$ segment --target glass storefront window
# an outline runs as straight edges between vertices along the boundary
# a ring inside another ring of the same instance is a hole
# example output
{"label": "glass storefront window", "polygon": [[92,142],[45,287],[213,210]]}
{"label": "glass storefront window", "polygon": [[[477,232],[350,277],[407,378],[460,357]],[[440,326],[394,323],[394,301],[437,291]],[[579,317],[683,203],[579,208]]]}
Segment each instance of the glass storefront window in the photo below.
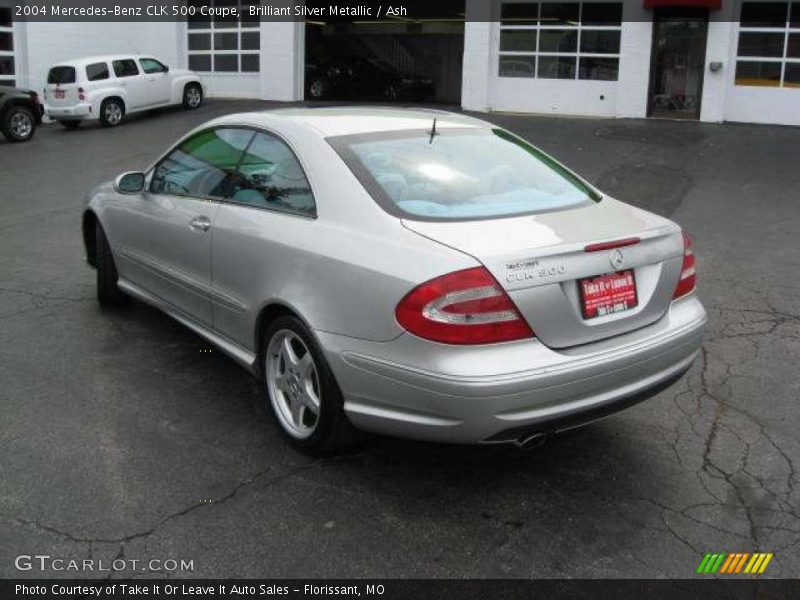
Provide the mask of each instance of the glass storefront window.
{"label": "glass storefront window", "polygon": [[500,22],[498,77],[616,81],[618,79],[622,16],[622,2],[539,2],[507,1],[500,3],[498,18]]}

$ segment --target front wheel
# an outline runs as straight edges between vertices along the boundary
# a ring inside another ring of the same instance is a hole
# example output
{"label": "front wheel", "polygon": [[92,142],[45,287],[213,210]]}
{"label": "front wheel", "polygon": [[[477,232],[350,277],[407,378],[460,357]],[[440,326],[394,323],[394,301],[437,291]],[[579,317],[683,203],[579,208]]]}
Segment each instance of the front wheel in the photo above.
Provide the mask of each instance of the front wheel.
{"label": "front wheel", "polygon": [[308,328],[296,317],[287,315],[276,318],[264,332],[264,351],[262,357],[262,373],[267,398],[283,435],[293,446],[307,453],[319,455],[341,448],[355,439],[355,431],[344,414],[342,397],[331,371],[322,353]]}
{"label": "front wheel", "polygon": [[30,140],[33,136],[36,128],[34,116],[32,112],[26,108],[21,106],[12,106],[3,117],[0,127],[4,136],[11,142],[24,142]]}
{"label": "front wheel", "polygon": [[203,98],[202,88],[197,84],[189,84],[184,88],[183,103],[184,108],[191,110],[199,108],[201,106]]}
{"label": "front wheel", "polygon": [[118,289],[118,274],[116,269],[112,251],[102,227],[98,221],[95,226],[95,259],[97,300],[102,308],[123,304],[128,300],[127,296]]}

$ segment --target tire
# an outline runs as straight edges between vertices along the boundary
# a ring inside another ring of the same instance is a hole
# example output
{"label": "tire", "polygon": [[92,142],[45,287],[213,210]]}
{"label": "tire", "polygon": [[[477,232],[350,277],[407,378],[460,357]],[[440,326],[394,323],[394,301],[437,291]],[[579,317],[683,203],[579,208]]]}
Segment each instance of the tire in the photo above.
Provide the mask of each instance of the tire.
{"label": "tire", "polygon": [[399,86],[395,83],[390,83],[386,88],[384,92],[384,98],[391,102],[396,102],[400,100],[400,90]]}
{"label": "tire", "polygon": [[308,100],[323,100],[328,94],[328,86],[326,80],[319,78],[314,78],[308,86]]}
{"label": "tire", "polygon": [[112,252],[102,227],[98,221],[95,226],[95,250],[96,284],[97,300],[101,307],[111,307],[127,303],[129,297],[119,290],[117,285],[118,275],[115,265]]}
{"label": "tire", "polygon": [[[310,455],[323,455],[345,447],[357,440],[357,433],[346,417],[343,410],[343,399],[330,368],[312,334],[302,321],[295,316],[285,315],[272,320],[263,332],[260,361],[263,386],[267,402],[283,436],[292,446]],[[288,353],[285,347],[287,340],[293,350]]]}
{"label": "tire", "polygon": [[27,108],[23,106],[12,106],[4,114],[0,123],[0,129],[8,141],[14,143],[29,141],[33,137],[36,127],[36,122],[33,113]]}
{"label": "tire", "polygon": [[58,122],[68,130],[75,130],[79,128],[81,124],[81,121],[77,120],[72,120],[68,121],[60,121]]}
{"label": "tire", "polygon": [[183,107],[188,110],[194,110],[200,107],[203,101],[203,94],[201,86],[195,83],[190,83],[185,86],[183,96]]}
{"label": "tire", "polygon": [[103,126],[108,127],[117,127],[122,121],[125,114],[125,108],[122,100],[115,98],[109,98],[102,101],[100,108],[100,121]]}

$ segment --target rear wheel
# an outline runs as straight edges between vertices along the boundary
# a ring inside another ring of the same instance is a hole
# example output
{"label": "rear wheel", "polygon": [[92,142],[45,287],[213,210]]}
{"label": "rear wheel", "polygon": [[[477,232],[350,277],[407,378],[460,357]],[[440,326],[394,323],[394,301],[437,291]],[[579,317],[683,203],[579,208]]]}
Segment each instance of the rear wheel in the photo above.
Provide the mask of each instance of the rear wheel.
{"label": "rear wheel", "polygon": [[69,130],[74,130],[80,127],[81,123],[81,121],[77,120],[71,120],[69,121],[60,121],[60,124]]}
{"label": "rear wheel", "polygon": [[114,127],[120,124],[124,118],[125,110],[123,102],[116,98],[110,98],[103,101],[100,108],[100,120],[103,126],[110,127]]}
{"label": "rear wheel", "polygon": [[183,97],[183,104],[184,108],[191,110],[199,108],[201,106],[203,98],[202,89],[198,84],[194,83],[185,86]]}
{"label": "rear wheel", "polygon": [[33,114],[30,110],[22,106],[13,106],[7,110],[0,123],[0,128],[4,136],[11,142],[24,142],[30,140],[33,136],[36,128],[35,121]]}
{"label": "rear wheel", "polygon": [[129,298],[117,287],[118,275],[114,261],[112,252],[102,227],[98,221],[95,226],[95,250],[96,284],[97,300],[101,307],[106,307],[124,304]]}
{"label": "rear wheel", "polygon": [[344,414],[342,396],[326,361],[311,333],[301,320],[293,316],[286,315],[277,318],[266,328],[263,339],[262,372],[266,394],[276,420],[285,438],[295,447],[310,454],[322,454],[341,448],[354,441],[356,432]]}

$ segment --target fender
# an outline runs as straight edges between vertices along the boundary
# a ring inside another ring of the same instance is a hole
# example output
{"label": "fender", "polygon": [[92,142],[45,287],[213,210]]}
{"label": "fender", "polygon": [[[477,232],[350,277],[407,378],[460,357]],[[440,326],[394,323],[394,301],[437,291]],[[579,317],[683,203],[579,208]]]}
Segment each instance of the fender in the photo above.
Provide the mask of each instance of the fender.
{"label": "fender", "polygon": [[88,96],[92,111],[91,119],[99,119],[100,115],[100,107],[104,99],[111,97],[120,97],[125,104],[126,112],[129,112],[131,105],[127,91],[123,87],[115,86],[110,88],[103,87],[94,91],[90,90]]}
{"label": "fender", "polygon": [[171,85],[172,85],[171,100],[172,104],[179,104],[183,102],[183,92],[187,83],[196,83],[201,86],[204,98],[206,95],[206,89],[199,77],[193,72],[181,70],[177,70],[176,72],[171,71],[167,74],[172,78]]}

